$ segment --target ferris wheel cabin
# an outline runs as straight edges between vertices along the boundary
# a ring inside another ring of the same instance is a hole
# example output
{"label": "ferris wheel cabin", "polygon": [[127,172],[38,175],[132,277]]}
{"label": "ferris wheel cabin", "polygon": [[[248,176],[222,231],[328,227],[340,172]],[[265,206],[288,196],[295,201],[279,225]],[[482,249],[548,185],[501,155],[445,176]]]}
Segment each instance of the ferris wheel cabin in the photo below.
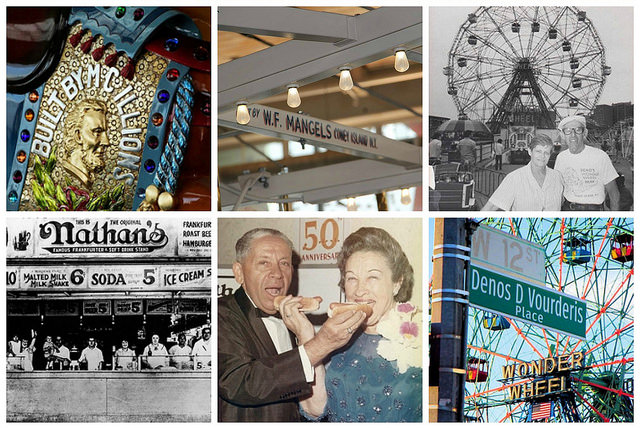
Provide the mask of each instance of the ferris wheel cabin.
{"label": "ferris wheel cabin", "polygon": [[487,368],[488,364],[487,360],[473,357],[468,359],[467,365],[466,378],[466,382],[477,383],[486,382],[488,375],[488,370]]}
{"label": "ferris wheel cabin", "polygon": [[633,235],[628,233],[619,233],[613,237],[611,245],[611,258],[619,262],[624,263],[629,261],[633,261]]}
{"label": "ferris wheel cabin", "polygon": [[496,314],[486,312],[483,318],[483,328],[493,331],[498,331],[505,330],[510,328],[510,324],[508,320],[504,317]]}
{"label": "ferris wheel cabin", "polygon": [[564,244],[565,249],[562,258],[563,262],[572,265],[576,265],[588,263],[591,259],[591,252],[589,248],[589,241],[582,237],[574,236],[568,239],[565,239]]}

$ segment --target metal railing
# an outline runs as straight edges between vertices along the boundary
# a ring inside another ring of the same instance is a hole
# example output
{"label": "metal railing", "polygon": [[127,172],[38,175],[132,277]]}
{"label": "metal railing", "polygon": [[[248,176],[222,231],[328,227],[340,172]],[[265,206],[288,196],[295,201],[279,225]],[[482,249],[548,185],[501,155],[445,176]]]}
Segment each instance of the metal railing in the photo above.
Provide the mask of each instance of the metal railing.
{"label": "metal railing", "polygon": [[486,197],[490,197],[500,184],[506,175],[506,173],[492,169],[479,167],[473,168],[473,173],[475,184],[475,191],[480,194]]}

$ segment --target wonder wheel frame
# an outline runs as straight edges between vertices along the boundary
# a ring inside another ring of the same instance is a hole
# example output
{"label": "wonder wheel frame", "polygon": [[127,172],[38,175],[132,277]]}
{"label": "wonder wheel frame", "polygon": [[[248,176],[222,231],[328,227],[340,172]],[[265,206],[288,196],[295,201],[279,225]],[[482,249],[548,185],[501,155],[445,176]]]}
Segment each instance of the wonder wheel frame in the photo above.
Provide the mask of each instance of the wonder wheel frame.
{"label": "wonder wheel frame", "polygon": [[[586,301],[586,341],[518,321],[504,318],[508,325],[506,329],[489,330],[484,324],[485,311],[470,307],[468,321],[468,361],[486,360],[487,370],[486,380],[482,382],[466,382],[465,416],[468,421],[497,422],[521,422],[531,420],[532,400],[510,400],[508,388],[516,382],[528,382],[532,379],[503,381],[502,366],[582,351],[585,356],[585,369],[571,373],[571,398],[575,403],[573,410],[560,400],[551,400],[552,411],[548,421],[561,422],[577,419],[584,422],[633,421],[634,330],[633,307],[633,254],[622,257],[613,250],[624,237],[628,249],[633,250],[633,218],[502,218],[482,220],[482,223],[542,245],[545,250],[546,286]],[[573,238],[583,240],[585,251],[577,255],[570,246]]]}

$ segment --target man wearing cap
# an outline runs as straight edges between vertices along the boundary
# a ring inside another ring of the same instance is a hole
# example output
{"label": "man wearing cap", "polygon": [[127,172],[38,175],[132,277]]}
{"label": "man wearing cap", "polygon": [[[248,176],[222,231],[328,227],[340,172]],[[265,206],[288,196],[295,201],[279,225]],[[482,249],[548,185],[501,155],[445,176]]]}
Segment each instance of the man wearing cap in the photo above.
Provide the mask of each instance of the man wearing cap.
{"label": "man wearing cap", "polygon": [[582,116],[567,116],[559,123],[558,128],[564,141],[568,145],[568,150],[563,151],[558,155],[554,169],[558,170],[562,175],[564,183],[564,193],[565,201],[561,208],[566,211],[604,211],[605,196],[609,195],[609,209],[615,211],[619,209],[619,193],[615,179],[619,176],[607,154],[601,150],[584,144],[587,136],[586,119]]}

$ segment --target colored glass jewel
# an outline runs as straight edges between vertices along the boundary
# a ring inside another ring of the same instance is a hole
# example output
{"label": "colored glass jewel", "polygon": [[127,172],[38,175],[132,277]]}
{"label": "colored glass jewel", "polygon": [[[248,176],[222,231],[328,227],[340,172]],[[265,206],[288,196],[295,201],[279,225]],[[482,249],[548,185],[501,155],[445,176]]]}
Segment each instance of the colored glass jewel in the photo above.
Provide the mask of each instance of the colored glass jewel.
{"label": "colored glass jewel", "polygon": [[21,150],[17,153],[16,158],[19,163],[24,163],[24,162],[26,159],[26,155],[25,151]]}
{"label": "colored glass jewel", "polygon": [[30,92],[28,97],[30,101],[34,103],[38,101],[39,97],[39,95],[37,91],[33,91],[31,92]]}
{"label": "colored glass jewel", "polygon": [[27,130],[22,130],[20,136],[21,140],[24,142],[25,142],[29,141],[30,137],[30,132]]}
{"label": "colored glass jewel", "polygon": [[162,90],[158,93],[157,97],[158,101],[162,103],[166,103],[170,99],[170,95],[168,91],[166,90]]}
{"label": "colored glass jewel", "polygon": [[15,191],[11,191],[9,194],[8,198],[10,203],[15,203],[18,201],[18,197],[16,192]]}
{"label": "colored glass jewel", "polygon": [[156,166],[154,161],[150,159],[148,159],[145,163],[144,165],[145,169],[148,173],[152,173],[155,170]]}
{"label": "colored glass jewel", "polygon": [[140,187],[136,191],[137,197],[142,198],[144,198],[146,190]]}
{"label": "colored glass jewel", "polygon": [[15,171],[13,175],[13,180],[14,182],[19,183],[22,179],[22,172],[20,171]]}
{"label": "colored glass jewel", "polygon": [[134,11],[134,20],[137,21],[143,18],[144,16],[144,10],[141,8],[139,8]]}
{"label": "colored glass jewel", "polygon": [[153,125],[158,126],[160,126],[163,122],[163,118],[162,114],[158,113],[154,113],[152,116],[152,121]]}
{"label": "colored glass jewel", "polygon": [[170,38],[165,41],[165,46],[164,44],[165,50],[172,52],[170,51],[174,51],[178,48],[179,42],[180,41],[176,38]]}
{"label": "colored glass jewel", "polygon": [[210,116],[210,103],[211,102],[207,101],[202,105],[201,110],[201,111],[206,117]]}
{"label": "colored glass jewel", "polygon": [[180,74],[178,70],[174,68],[173,68],[169,70],[168,71],[166,76],[168,81],[174,81],[178,78]]}
{"label": "colored glass jewel", "polygon": [[30,122],[34,119],[35,115],[33,110],[32,109],[28,109],[25,113],[25,119]]}
{"label": "colored glass jewel", "polygon": [[159,142],[157,137],[155,136],[150,136],[147,141],[148,148],[155,149],[159,146]]}
{"label": "colored glass jewel", "polygon": [[194,57],[199,61],[204,61],[209,59],[209,52],[207,48],[203,46],[198,46],[194,51]]}
{"label": "colored glass jewel", "polygon": [[117,18],[121,18],[125,15],[126,11],[126,8],[124,7],[117,7],[115,13]]}

